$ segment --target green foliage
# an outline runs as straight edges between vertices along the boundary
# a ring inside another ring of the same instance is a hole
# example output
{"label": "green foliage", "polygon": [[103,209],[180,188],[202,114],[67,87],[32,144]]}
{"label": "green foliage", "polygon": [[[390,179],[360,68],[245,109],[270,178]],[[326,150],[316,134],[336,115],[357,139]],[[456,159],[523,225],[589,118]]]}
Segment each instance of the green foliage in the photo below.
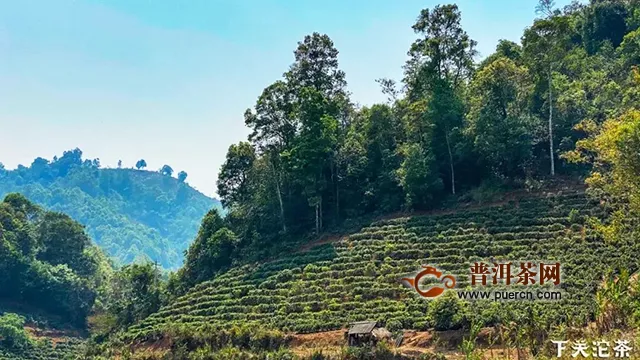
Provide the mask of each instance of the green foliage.
{"label": "green foliage", "polygon": [[462,301],[458,299],[457,293],[449,291],[437,298],[429,304],[428,316],[433,322],[434,328],[437,330],[456,329],[462,327],[464,324],[465,314],[464,305]]}
{"label": "green foliage", "polygon": [[507,58],[498,58],[476,73],[470,89],[471,93],[467,130],[468,135],[472,138],[476,151],[496,175],[510,177],[523,176],[531,162],[534,124],[528,112],[530,89],[526,68],[519,67],[511,60]]}
{"label": "green foliage", "polygon": [[481,329],[482,324],[477,322],[476,323],[472,323],[470,328],[469,333],[463,340],[461,345],[461,349],[465,356],[465,360],[478,360],[483,359],[482,354],[476,350],[476,343],[478,335]]}
{"label": "green foliage", "polygon": [[170,166],[165,164],[165,165],[162,166],[159,171],[162,175],[168,176],[172,176],[174,170]]}
{"label": "green foliage", "polygon": [[[174,269],[186,249],[185,267],[170,275],[166,290],[150,264],[125,267],[113,277],[110,287],[100,289],[100,299],[120,299],[97,315],[94,324],[105,333],[125,327],[124,341],[174,338],[175,358],[250,358],[254,352],[273,352],[274,358],[289,358],[278,335],[259,333],[260,325],[296,333],[336,329],[354,320],[378,320],[396,330],[407,328],[459,329],[472,324],[472,335],[462,345],[467,358],[475,358],[475,336],[479,325],[521,324],[510,330],[518,346],[527,346],[535,356],[552,325],[583,326],[596,317],[605,328],[626,326],[637,304],[628,274],[622,273],[595,293],[608,266],[638,270],[635,220],[639,211],[640,85],[640,11],[637,1],[606,0],[555,8],[552,0],[541,0],[537,9],[540,16],[523,32],[522,45],[500,40],[495,52],[475,65],[475,44],[462,27],[462,15],[457,5],[441,5],[422,10],[412,28],[418,36],[409,49],[401,91],[388,78],[379,81],[390,101],[361,108],[351,103],[335,45],[327,35],[312,33],[298,43],[290,69],[263,90],[252,109],[245,111],[245,123],[251,131],[247,141],[230,146],[216,186],[229,213],[224,220],[215,209],[206,214],[196,237],[196,220],[214,205],[187,186],[184,171],[172,180],[173,169],[166,164],[157,174],[139,171],[147,165],[143,159],[132,169],[100,169],[99,160],[83,160],[81,150],[69,151],[52,162],[38,157],[31,166],[9,171],[0,166],[0,192],[21,191],[34,200],[83,222],[92,238],[123,263],[147,257]],[[43,295],[55,300],[53,310],[69,315],[72,308],[80,309],[75,320],[83,319],[92,303],[102,266],[81,227],[63,215],[42,212],[20,196],[9,195],[0,208],[0,270],[22,276],[0,280],[0,290],[32,302]],[[397,280],[427,261],[456,276],[464,289],[470,262],[485,259],[558,259],[563,265],[563,300],[541,306],[520,303],[468,304],[451,292],[430,302],[416,299]],[[353,218],[397,211],[437,208],[442,199],[456,202],[455,194],[481,202],[493,201],[505,185],[526,184],[527,190],[537,189],[547,175],[583,173],[590,168],[589,190],[605,207],[606,215],[581,194],[526,199],[495,207],[441,215],[380,220],[339,241],[298,252],[291,251],[300,242]],[[345,358],[395,358],[383,345],[378,349],[348,349]],[[252,331],[234,327],[241,323]]]}
{"label": "green foliage", "polygon": [[240,238],[237,257],[257,259],[300,237],[332,228],[356,217],[396,211],[437,208],[442,200],[448,200],[445,193],[460,194],[491,182],[534,189],[545,176],[584,174],[588,167],[568,161],[562,154],[574,149],[587,134],[577,125],[583,121],[591,122],[596,129],[608,118],[619,116],[637,106],[640,96],[638,73],[632,70],[640,58],[638,29],[640,25],[639,3],[616,0],[595,1],[585,5],[575,3],[557,10],[553,1],[543,0],[537,8],[539,17],[524,31],[521,44],[500,40],[495,51],[478,64],[474,63],[476,44],[462,27],[462,14],[457,5],[440,5],[421,11],[412,27],[417,36],[409,49],[401,88],[391,79],[378,80],[389,102],[360,108],[351,103],[346,87],[345,73],[339,67],[338,52],[328,35],[314,33],[304,37],[295,50],[293,62],[284,76],[265,88],[253,107],[245,112],[245,123],[251,131],[247,141],[230,147],[218,181],[218,190],[230,211],[226,226]]}
{"label": "green foliage", "polygon": [[[196,329],[205,326],[227,327],[240,324],[304,333],[339,329],[353,321],[376,320],[395,329],[461,329],[475,321],[487,326],[510,323],[533,324],[544,333],[549,325],[570,319],[573,325],[583,324],[593,316],[594,294],[601,277],[610,263],[619,262],[630,268],[638,267],[634,259],[619,254],[630,254],[634,246],[632,241],[614,246],[606,243],[587,225],[568,222],[569,215],[578,211],[578,216],[602,216],[601,210],[582,193],[565,193],[558,196],[521,198],[516,203],[438,215],[393,218],[374,222],[334,243],[317,246],[301,252],[291,252],[267,261],[232,267],[193,287],[157,312],[129,328],[126,337],[131,340],[147,338],[178,325]],[[416,296],[415,292],[402,286],[400,278],[415,272],[422,264],[434,264],[445,273],[456,275],[458,289],[465,289],[469,284],[469,268],[475,260],[492,258],[503,259],[557,259],[563,266],[563,295],[561,301],[544,302],[542,315],[530,316],[527,304],[518,302],[474,303],[474,307],[458,298],[454,291],[430,301]]]}
{"label": "green foliage", "polygon": [[166,299],[165,283],[161,281],[159,269],[150,263],[127,265],[115,272],[106,286],[106,293],[101,300],[102,309],[96,309],[98,315],[92,319],[90,324],[96,329],[95,333],[105,334],[118,329],[123,329],[145,318],[151,314],[158,311]]}
{"label": "green foliage", "polygon": [[632,326],[638,326],[640,319],[638,309],[640,305],[640,288],[637,281],[631,281],[630,275],[628,269],[621,269],[617,274],[610,270],[596,293],[596,323],[598,330],[602,333],[611,331],[615,329],[626,329]]}
{"label": "green foliage", "polygon": [[39,308],[64,317],[67,321],[78,325],[82,324],[93,305],[98,289],[102,284],[105,274],[108,270],[105,259],[90,243],[81,225],[72,220],[64,214],[44,211],[19,194],[9,194],[0,205],[0,268],[5,275],[0,282],[0,298]]}
{"label": "green foliage", "polygon": [[29,345],[19,349],[6,349],[0,346],[0,358],[4,360],[37,360],[41,359],[52,360],[73,360],[80,359],[83,346],[83,342],[77,338],[58,338],[55,346],[51,341],[33,342]]}
{"label": "green foliage", "polygon": [[229,148],[226,156],[226,160],[218,175],[217,190],[223,205],[228,206],[241,203],[247,200],[250,194],[249,184],[252,169],[256,156],[253,148],[248,142],[241,142],[238,144],[232,144]]}
{"label": "green foliage", "polygon": [[17,349],[21,349],[31,344],[31,340],[28,336],[24,328],[25,318],[13,313],[6,313],[0,317],[0,343],[2,347],[14,350]]}
{"label": "green foliage", "polygon": [[397,173],[402,187],[406,195],[406,202],[409,208],[428,208],[435,195],[438,191],[442,189],[442,180],[436,175],[435,164],[435,159],[432,154],[426,152],[417,144],[408,144],[402,150],[404,159]]}
{"label": "green foliage", "polygon": [[144,169],[147,165],[146,161],[143,159],[141,159],[137,161],[135,167],[139,170]]}
{"label": "green foliage", "polygon": [[189,279],[193,279],[198,282],[211,278],[218,270],[223,269],[231,265],[231,260],[234,256],[237,246],[238,240],[235,234],[224,226],[207,238],[202,238],[198,237],[190,249],[187,255],[187,261],[184,269],[189,275]]}
{"label": "green foliage", "polygon": [[582,123],[581,126],[589,131],[590,136],[577,143],[576,150],[565,155],[570,161],[592,163],[593,167],[590,177],[586,180],[591,192],[609,206],[614,214],[604,223],[600,224],[599,229],[609,241],[618,241],[624,237],[635,237],[637,230],[634,219],[640,214],[640,201],[638,196],[640,189],[640,162],[637,157],[640,147],[640,112],[636,110],[630,110],[619,117],[607,120],[599,129],[591,122]]}
{"label": "green foliage", "polygon": [[[86,226],[87,234],[118,263],[125,264],[140,260],[157,261],[163,268],[174,269],[182,264],[182,255],[196,234],[198,223],[203,215],[214,206],[220,208],[219,204],[180,181],[157,173],[124,168],[120,169],[100,169],[97,162],[82,158],[82,152],[78,149],[71,151],[66,151],[63,156],[51,162],[42,158],[35,159],[31,166],[0,173],[0,197],[12,192],[20,192],[33,202],[52,210],[62,212]],[[51,259],[59,255],[54,251],[67,252],[66,244],[64,250],[52,246],[49,255],[41,254]],[[141,159],[136,166],[141,169],[147,164]],[[53,241],[68,241],[63,239],[49,239]]]}

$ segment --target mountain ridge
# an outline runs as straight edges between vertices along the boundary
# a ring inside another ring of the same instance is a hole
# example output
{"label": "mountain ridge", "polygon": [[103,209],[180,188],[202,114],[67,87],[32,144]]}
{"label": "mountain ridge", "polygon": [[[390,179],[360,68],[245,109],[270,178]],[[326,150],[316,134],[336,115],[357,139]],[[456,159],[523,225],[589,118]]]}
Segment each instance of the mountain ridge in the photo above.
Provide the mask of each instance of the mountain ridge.
{"label": "mountain ridge", "polygon": [[90,236],[118,265],[147,260],[155,262],[167,269],[176,269],[182,264],[183,253],[195,236],[201,219],[207,211],[214,207],[221,209],[220,202],[193,188],[187,183],[164,173],[132,168],[101,168],[98,160],[82,159],[82,152],[78,149],[65,152],[61,158],[54,157],[53,161],[37,157],[29,167],[19,166],[13,170],[0,169],[0,198],[11,192],[20,192],[35,203],[51,210],[66,213],[85,226]]}

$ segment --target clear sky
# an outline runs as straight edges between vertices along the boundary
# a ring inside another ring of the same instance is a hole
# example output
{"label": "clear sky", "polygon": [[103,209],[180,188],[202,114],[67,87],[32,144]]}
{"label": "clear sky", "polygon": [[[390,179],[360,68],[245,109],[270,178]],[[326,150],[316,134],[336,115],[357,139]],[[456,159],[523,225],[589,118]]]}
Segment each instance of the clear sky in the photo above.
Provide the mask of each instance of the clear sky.
{"label": "clear sky", "polygon": [[[206,194],[214,196],[216,176],[230,144],[246,139],[248,132],[243,123],[243,110],[252,106],[264,87],[281,77],[293,60],[293,50],[304,35],[315,31],[328,34],[340,52],[340,66],[345,72],[353,100],[365,106],[385,99],[374,80],[383,76],[400,80],[408,46],[415,38],[411,26],[422,8],[434,7],[439,1],[391,0],[280,0],[0,0],[0,161],[8,168],[29,164],[38,155],[50,159],[66,150],[79,147],[87,158],[100,158],[102,165],[114,167],[119,159],[127,168],[143,157],[153,170],[167,163],[177,172],[184,169],[189,175],[187,182]],[[500,38],[517,41],[535,17],[535,0],[457,0],[462,13],[463,27],[477,43],[481,56],[491,54]],[[566,1],[555,1],[561,7]]]}

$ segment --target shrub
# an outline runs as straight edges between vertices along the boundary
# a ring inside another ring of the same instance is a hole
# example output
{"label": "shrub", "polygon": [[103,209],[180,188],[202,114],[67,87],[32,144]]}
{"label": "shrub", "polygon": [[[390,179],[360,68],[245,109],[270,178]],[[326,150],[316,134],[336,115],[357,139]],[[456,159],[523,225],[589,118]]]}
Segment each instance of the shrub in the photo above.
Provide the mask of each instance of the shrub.
{"label": "shrub", "polygon": [[6,313],[0,317],[0,344],[10,349],[21,349],[33,343],[28,336],[24,328],[25,318],[13,313]]}
{"label": "shrub", "polygon": [[402,322],[398,320],[394,319],[392,319],[386,322],[386,328],[390,331],[394,332],[400,330],[402,330],[403,326]]}
{"label": "shrub", "polygon": [[441,296],[432,301],[429,306],[428,315],[432,319],[434,328],[437,330],[442,330],[459,329],[464,324],[465,318],[463,302],[458,299],[456,293],[453,291],[448,291]]}

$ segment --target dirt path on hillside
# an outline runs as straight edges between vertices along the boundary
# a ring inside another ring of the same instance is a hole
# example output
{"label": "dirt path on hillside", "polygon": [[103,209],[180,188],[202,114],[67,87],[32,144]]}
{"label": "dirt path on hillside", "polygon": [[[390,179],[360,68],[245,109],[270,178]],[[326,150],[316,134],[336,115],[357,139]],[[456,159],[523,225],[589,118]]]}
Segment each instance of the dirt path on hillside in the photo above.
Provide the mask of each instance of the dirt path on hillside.
{"label": "dirt path on hillside", "polygon": [[28,324],[24,326],[25,331],[26,330],[30,337],[37,340],[42,339],[48,339],[52,342],[54,346],[59,343],[66,342],[70,338],[79,338],[83,335],[76,331],[63,330],[51,329],[45,329],[39,328],[32,324]]}

